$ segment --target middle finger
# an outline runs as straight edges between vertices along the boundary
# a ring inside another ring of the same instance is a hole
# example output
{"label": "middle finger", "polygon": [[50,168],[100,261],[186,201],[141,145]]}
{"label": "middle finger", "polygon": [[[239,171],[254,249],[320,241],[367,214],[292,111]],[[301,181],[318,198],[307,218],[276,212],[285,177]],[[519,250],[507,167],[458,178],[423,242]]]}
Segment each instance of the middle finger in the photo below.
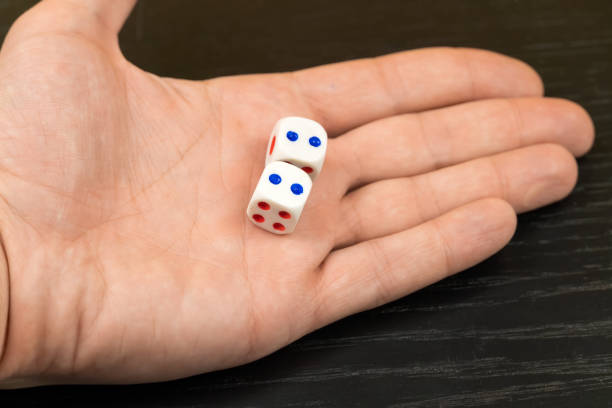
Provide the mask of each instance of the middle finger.
{"label": "middle finger", "polygon": [[334,190],[341,194],[358,186],[384,179],[411,176],[492,154],[540,143],[553,143],[562,145],[576,156],[584,154],[592,145],[594,134],[593,126],[589,116],[580,106],[567,100],[547,98],[516,98],[478,101],[421,113],[400,115],[367,124],[329,142],[328,162],[327,167],[335,170],[340,169],[343,176],[334,178]]}

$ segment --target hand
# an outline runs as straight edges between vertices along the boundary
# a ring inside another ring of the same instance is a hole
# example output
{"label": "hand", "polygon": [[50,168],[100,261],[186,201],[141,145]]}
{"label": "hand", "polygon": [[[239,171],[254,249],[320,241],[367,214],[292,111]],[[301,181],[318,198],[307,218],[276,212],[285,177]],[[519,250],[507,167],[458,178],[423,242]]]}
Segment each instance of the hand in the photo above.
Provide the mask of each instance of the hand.
{"label": "hand", "polygon": [[[5,386],[74,382],[141,382],[171,379],[242,364],[267,355],[313,330],[348,315],[389,302],[478,263],[506,245],[515,230],[516,214],[562,199],[574,188],[577,172],[574,156],[585,154],[593,142],[593,125],[584,110],[569,101],[542,98],[542,85],[537,73],[521,62],[490,52],[465,49],[425,49],[281,74],[237,76],[198,81],[161,78],[134,67],[120,53],[116,35],[135,1],[81,0],[45,0],[15,22],[0,53],[0,227],[6,267],[0,271],[0,299],[4,299],[0,322],[9,314],[5,348],[0,367]],[[245,216],[246,205],[263,167],[267,136],[276,119],[289,115],[305,116],[321,122],[331,135],[326,162],[294,234],[279,237],[254,227]]]}

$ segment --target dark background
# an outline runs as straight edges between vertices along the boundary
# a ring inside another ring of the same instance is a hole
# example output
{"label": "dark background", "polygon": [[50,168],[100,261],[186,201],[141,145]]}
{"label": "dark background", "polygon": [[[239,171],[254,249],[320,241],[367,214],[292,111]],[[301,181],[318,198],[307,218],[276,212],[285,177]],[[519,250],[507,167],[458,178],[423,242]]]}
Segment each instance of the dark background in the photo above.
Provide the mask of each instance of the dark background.
{"label": "dark background", "polygon": [[[129,59],[145,69],[161,75],[201,79],[230,74],[289,70],[330,62],[426,46],[443,45],[482,47],[518,57],[533,65],[544,78],[548,95],[572,99],[584,105],[595,121],[598,137],[591,153],[580,161],[580,178],[574,193],[563,202],[520,217],[518,232],[508,247],[486,262],[459,275],[386,306],[344,320],[308,336],[269,357],[246,366],[169,383],[118,387],[60,387],[0,392],[0,406],[48,406],[55,402],[63,406],[230,407],[323,406],[456,407],[460,406],[591,407],[612,406],[612,0],[387,0],[305,1],[283,0],[231,0],[225,1],[141,0],[121,35],[122,48]],[[0,0],[0,30],[4,33],[19,14],[35,2],[20,0]]]}

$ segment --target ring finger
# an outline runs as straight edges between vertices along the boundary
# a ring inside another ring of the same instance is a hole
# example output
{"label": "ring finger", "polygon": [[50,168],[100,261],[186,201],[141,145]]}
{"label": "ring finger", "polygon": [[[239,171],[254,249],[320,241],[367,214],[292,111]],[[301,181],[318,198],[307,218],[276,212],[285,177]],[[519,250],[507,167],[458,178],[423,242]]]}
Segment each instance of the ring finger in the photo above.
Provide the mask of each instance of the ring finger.
{"label": "ring finger", "polygon": [[457,207],[482,198],[491,197],[504,199],[518,212],[528,211],[561,199],[571,191],[576,182],[577,166],[573,156],[561,146],[552,144],[542,144],[493,155],[413,177],[390,179],[369,184],[348,194],[340,203],[340,221],[335,242],[337,248],[404,230],[434,218]]}

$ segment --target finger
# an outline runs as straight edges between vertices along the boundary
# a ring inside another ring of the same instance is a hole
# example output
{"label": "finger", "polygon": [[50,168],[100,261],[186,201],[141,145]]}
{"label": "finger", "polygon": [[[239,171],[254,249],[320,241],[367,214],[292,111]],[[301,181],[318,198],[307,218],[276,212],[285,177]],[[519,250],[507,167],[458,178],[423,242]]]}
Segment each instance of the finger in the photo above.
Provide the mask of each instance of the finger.
{"label": "finger", "polygon": [[120,31],[129,15],[136,4],[137,0],[47,0],[50,1],[56,1],[59,3],[65,3],[71,6],[76,6],[76,3],[85,8],[84,12],[94,20],[99,20],[100,23],[116,34]]}
{"label": "finger", "polygon": [[528,211],[562,199],[570,193],[577,181],[577,165],[573,156],[562,146],[544,143],[474,160],[410,178],[400,178],[381,181],[367,185],[348,194],[341,202],[336,242],[339,247],[404,230],[436,217],[457,207],[485,197],[495,197],[505,200],[518,212]]}
{"label": "finger", "polygon": [[543,85],[537,73],[525,63],[509,57],[483,50],[456,48],[429,48],[392,54],[380,57],[333,64],[294,72],[290,76],[297,94],[306,106],[306,114],[321,121],[331,135],[339,133],[371,121],[400,113],[420,111],[467,101],[485,98],[519,96],[540,96],[543,92]]}
{"label": "finger", "polygon": [[318,286],[317,310],[314,317],[316,325],[323,325],[348,315],[386,303],[415,291],[480,262],[500,250],[510,239],[516,227],[516,218],[511,206],[499,199],[484,199],[463,206],[414,228],[332,252],[321,267],[322,276]]}
{"label": "finger", "polygon": [[100,40],[109,39],[116,40],[116,36],[138,0],[43,0],[19,18],[15,23],[12,28],[10,37],[24,37],[36,34],[57,31],[79,33],[91,38],[95,38]]}
{"label": "finger", "polygon": [[359,128],[329,142],[328,166],[341,167],[345,175],[344,190],[377,180],[415,175],[475,158],[529,145],[546,142],[561,144],[577,156],[584,154],[593,145],[594,129],[591,119],[584,109],[571,101],[549,98],[519,98],[478,101],[422,113],[401,115],[377,121]]}

